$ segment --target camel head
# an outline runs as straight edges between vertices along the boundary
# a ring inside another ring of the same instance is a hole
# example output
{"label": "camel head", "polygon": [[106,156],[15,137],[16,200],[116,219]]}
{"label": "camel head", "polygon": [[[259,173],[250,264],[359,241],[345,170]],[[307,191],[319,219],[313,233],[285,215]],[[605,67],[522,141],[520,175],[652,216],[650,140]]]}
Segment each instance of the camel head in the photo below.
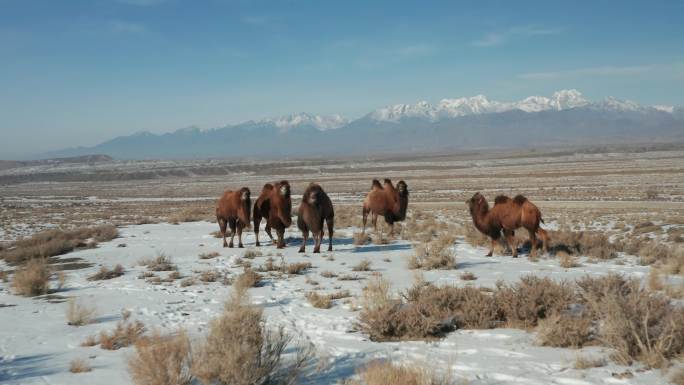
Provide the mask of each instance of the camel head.
{"label": "camel head", "polygon": [[318,185],[313,183],[309,185],[309,186],[305,192],[305,196],[303,196],[303,200],[305,200],[308,204],[312,205],[316,205],[320,202],[323,189]]}
{"label": "camel head", "polygon": [[290,186],[288,181],[282,180],[274,186],[277,190],[275,195],[279,198],[280,204],[276,204],[274,198],[274,203],[276,205],[280,219],[286,227],[290,226],[292,221],[291,214],[292,210],[291,197],[291,191]]}
{"label": "camel head", "polygon": [[243,223],[248,224],[250,223],[251,203],[251,196],[250,198],[251,193],[248,187],[244,187],[240,189],[240,207],[238,210],[238,214],[239,218]]}
{"label": "camel head", "polygon": [[284,198],[289,198],[290,196],[291,191],[290,190],[290,186],[288,181],[283,180],[278,183],[277,182],[278,190],[279,194]]}
{"label": "camel head", "polygon": [[482,212],[488,212],[488,204],[484,196],[477,191],[470,199],[465,202],[469,209],[472,215]]}
{"label": "camel head", "polygon": [[404,197],[408,196],[408,188],[406,182],[402,180],[400,180],[397,184],[396,188],[400,197]]}

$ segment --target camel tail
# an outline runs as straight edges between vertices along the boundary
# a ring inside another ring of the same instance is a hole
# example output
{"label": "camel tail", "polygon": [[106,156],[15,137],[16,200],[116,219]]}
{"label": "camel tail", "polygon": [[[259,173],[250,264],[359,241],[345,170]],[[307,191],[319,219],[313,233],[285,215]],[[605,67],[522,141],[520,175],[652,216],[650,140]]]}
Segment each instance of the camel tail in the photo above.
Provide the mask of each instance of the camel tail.
{"label": "camel tail", "polygon": [[380,184],[379,180],[375,179],[373,179],[372,184],[372,188],[378,188],[382,189],[382,185]]}

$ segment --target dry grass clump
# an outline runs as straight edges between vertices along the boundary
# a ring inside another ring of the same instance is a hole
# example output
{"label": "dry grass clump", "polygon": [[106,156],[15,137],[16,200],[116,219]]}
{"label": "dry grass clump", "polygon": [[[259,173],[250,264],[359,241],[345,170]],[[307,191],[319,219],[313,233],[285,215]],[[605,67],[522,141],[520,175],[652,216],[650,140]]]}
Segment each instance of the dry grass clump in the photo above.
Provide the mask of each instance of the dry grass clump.
{"label": "dry grass clump", "polygon": [[371,269],[371,261],[367,259],[363,259],[365,260],[361,261],[356,265],[352,267],[352,271],[370,271]]}
{"label": "dry grass clump", "polygon": [[361,380],[349,380],[345,381],[344,385],[384,385],[388,384],[397,385],[451,385],[455,384],[450,375],[439,375],[422,365],[396,365],[386,361],[374,361],[357,372]]}
{"label": "dry grass clump", "polygon": [[52,271],[45,258],[33,258],[15,271],[12,283],[15,293],[19,295],[30,296],[34,296],[46,294],[49,289],[49,280],[52,275]]}
{"label": "dry grass clump", "polygon": [[164,336],[156,332],[149,336],[139,340],[135,343],[136,355],[129,358],[128,363],[129,372],[134,383],[138,385],[188,385],[192,383],[193,377],[191,373],[192,361],[190,342],[184,331],[175,334]]}
{"label": "dry grass clump", "polygon": [[576,258],[567,253],[567,252],[561,250],[556,252],[556,256],[558,257],[559,261],[559,265],[564,268],[572,268],[581,266],[581,264],[577,262]]}
{"label": "dry grass clump", "polygon": [[367,233],[358,232],[354,232],[353,235],[353,243],[356,247],[357,246],[365,245],[369,243],[371,238]]}
{"label": "dry grass clump", "polygon": [[188,207],[190,208],[185,208],[180,211],[175,213],[168,217],[168,222],[172,224],[178,224],[182,222],[195,222],[205,220],[211,220],[211,211],[203,207]]}
{"label": "dry grass clump", "polygon": [[539,320],[554,314],[563,312],[574,302],[575,294],[573,287],[566,282],[557,283],[549,278],[541,278],[534,276],[524,276],[516,284],[508,284],[498,283],[495,293],[495,297],[498,307],[503,314],[508,326],[526,329],[536,326]]}
{"label": "dry grass clump", "polygon": [[226,306],[223,314],[211,322],[209,333],[193,352],[192,374],[204,384],[237,385],[250,385],[257,384],[280,385],[291,384],[295,382],[305,364],[311,358],[311,349],[298,347],[296,357],[290,360],[285,360],[283,355],[288,348],[292,346],[293,337],[287,334],[282,327],[272,330],[265,325],[262,309],[248,304],[245,299],[244,292],[237,291]]}
{"label": "dry grass clump", "polygon": [[86,278],[90,281],[99,280],[107,280],[115,278],[124,275],[125,271],[122,265],[118,264],[113,268],[111,269],[103,265],[98,272]]}
{"label": "dry grass clump", "polygon": [[96,308],[79,303],[73,298],[69,300],[68,305],[66,312],[67,324],[73,326],[81,326],[92,323],[94,317],[96,313]]}
{"label": "dry grass clump", "polygon": [[69,230],[53,229],[38,233],[28,238],[21,239],[12,243],[7,247],[0,251],[0,257],[9,263],[14,264],[23,262],[30,259],[51,257],[69,252],[77,248],[95,247],[98,242],[108,241],[118,236],[118,231],[116,227],[112,225],[101,225],[96,227],[80,228]]}
{"label": "dry grass clump", "polygon": [[537,341],[544,346],[580,348],[589,341],[593,340],[593,328],[591,319],[577,315],[572,315],[567,313],[557,313],[540,321],[537,331]]}
{"label": "dry grass clump", "polygon": [[100,333],[99,339],[100,347],[106,350],[115,350],[135,344],[143,335],[146,329],[145,325],[140,321],[131,322],[125,321],[119,321],[116,326],[115,329],[108,333],[104,331]]}
{"label": "dry grass clump", "polygon": [[187,277],[189,278],[183,279],[180,283],[180,287],[188,287],[194,285],[196,282],[195,278],[191,277]]}
{"label": "dry grass clump", "polygon": [[437,269],[453,269],[456,265],[456,261],[451,247],[456,239],[452,236],[445,234],[433,240],[417,244],[414,248],[416,254],[409,258],[409,269],[416,269],[421,268],[426,270]]}
{"label": "dry grass clump", "polygon": [[609,275],[601,278],[584,278],[578,282],[581,297],[591,317],[598,322],[598,340],[603,344],[616,350],[613,357],[619,363],[630,364],[634,359],[652,367],[666,367],[670,359],[684,354],[684,309],[671,303],[667,297],[659,293],[650,292],[641,286],[637,279],[628,280],[618,275]]}
{"label": "dry grass clump", "polygon": [[211,259],[220,256],[220,253],[216,252],[210,252],[206,253],[201,253],[199,256],[200,259]]}
{"label": "dry grass clump", "polygon": [[606,365],[607,363],[605,359],[600,357],[596,358],[592,358],[578,355],[575,360],[574,367],[576,369],[587,369],[591,368],[602,367]]}
{"label": "dry grass clump", "polygon": [[389,244],[390,240],[383,234],[382,230],[380,230],[372,235],[371,238],[372,243],[376,245],[384,245]]}
{"label": "dry grass clump", "polygon": [[80,346],[87,347],[91,347],[97,345],[99,342],[96,336],[92,335],[91,335],[87,337],[86,338],[80,345]]}
{"label": "dry grass clump", "polygon": [[243,258],[249,259],[253,259],[257,257],[261,257],[263,254],[261,251],[253,248],[250,248],[245,251],[243,255]]}
{"label": "dry grass clump", "polygon": [[215,269],[211,270],[202,271],[199,276],[199,279],[201,282],[208,283],[217,281],[221,276],[221,274],[218,270]]}
{"label": "dry grass clump", "polygon": [[684,367],[681,367],[677,369],[670,375],[669,379],[670,381],[673,385],[684,385]]}
{"label": "dry grass clump", "polygon": [[173,264],[171,258],[162,252],[152,259],[145,259],[139,262],[140,265],[146,266],[149,271],[172,271],[177,270],[177,265]]}
{"label": "dry grass clump", "polygon": [[327,270],[322,272],[321,271],[320,275],[325,278],[333,278],[339,276],[335,273]]}
{"label": "dry grass clump", "polygon": [[607,235],[602,233],[587,231],[580,231],[578,232],[566,229],[556,231],[549,231],[550,243],[549,250],[551,254],[556,254],[560,251],[573,255],[582,255],[599,259],[611,259],[617,257],[617,252],[620,251],[620,246],[610,242]]}
{"label": "dry grass clump", "polygon": [[309,262],[300,262],[296,263],[291,263],[283,266],[282,271],[287,273],[290,274],[301,274],[312,267],[312,264]]}
{"label": "dry grass clump", "polygon": [[238,276],[235,280],[233,284],[236,290],[243,291],[248,288],[255,287],[259,286],[262,280],[262,276],[253,270],[248,268],[245,268],[243,273]]}
{"label": "dry grass clump", "polygon": [[467,271],[464,272],[460,274],[460,279],[466,281],[477,280],[477,276],[474,273]]}
{"label": "dry grass clump", "polygon": [[307,299],[311,305],[317,308],[328,309],[333,306],[333,301],[337,299],[347,298],[351,296],[350,292],[347,290],[332,293],[325,295],[319,294],[315,292],[311,292],[306,295]]}
{"label": "dry grass clump", "polygon": [[92,369],[88,363],[85,359],[75,359],[70,362],[69,371],[72,373],[79,373],[90,372]]}

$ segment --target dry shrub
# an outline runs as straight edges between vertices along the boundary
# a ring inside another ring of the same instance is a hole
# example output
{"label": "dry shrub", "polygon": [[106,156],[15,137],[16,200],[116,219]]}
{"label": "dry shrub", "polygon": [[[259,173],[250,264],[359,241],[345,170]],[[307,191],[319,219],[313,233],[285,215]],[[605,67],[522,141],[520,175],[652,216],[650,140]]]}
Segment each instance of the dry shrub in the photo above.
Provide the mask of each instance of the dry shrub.
{"label": "dry shrub", "polygon": [[190,342],[185,332],[181,331],[176,334],[164,336],[155,331],[151,336],[138,340],[135,344],[136,354],[128,360],[129,372],[134,383],[140,385],[190,385],[193,379],[190,370],[192,364]]}
{"label": "dry shrub", "polygon": [[181,281],[180,286],[182,287],[186,287],[194,285],[196,282],[196,281],[192,276]]}
{"label": "dry shrub", "polygon": [[360,246],[368,244],[370,240],[370,236],[367,233],[363,232],[354,232],[353,235],[353,244],[356,246]]}
{"label": "dry shrub", "polygon": [[456,265],[456,261],[451,248],[455,240],[454,236],[446,235],[441,235],[436,239],[418,244],[414,248],[416,254],[409,258],[409,269],[416,269],[421,268],[426,270],[437,269],[453,269]]}
{"label": "dry shrub", "polygon": [[352,267],[352,271],[370,271],[371,269],[371,261],[367,259],[366,259],[362,261],[361,261],[356,265]]}
{"label": "dry shrub", "polygon": [[337,277],[337,274],[333,272],[327,270],[322,272],[321,271],[320,275],[325,278],[332,278]]}
{"label": "dry shrub", "polygon": [[259,286],[262,280],[262,276],[256,272],[251,269],[246,268],[243,273],[238,276],[235,280],[233,285],[237,290],[242,291],[248,288],[255,287]]}
{"label": "dry shrub", "polygon": [[344,385],[384,385],[388,384],[397,385],[450,385],[455,384],[450,375],[439,375],[430,370],[424,365],[396,365],[386,361],[374,361],[362,369],[357,373],[361,380],[356,380],[346,381]]}
{"label": "dry shrub", "polygon": [[188,207],[190,208],[185,208],[180,211],[175,213],[168,217],[168,222],[174,224],[178,224],[182,222],[195,222],[205,220],[213,220],[210,210],[204,207]]}
{"label": "dry shrub", "polygon": [[96,309],[92,307],[82,304],[80,304],[73,298],[69,300],[68,306],[66,312],[67,324],[73,326],[82,326],[91,323],[96,313]]}
{"label": "dry shrub", "polygon": [[593,339],[593,335],[592,320],[588,318],[577,315],[572,315],[566,312],[561,314],[554,314],[540,321],[537,333],[537,339],[540,344],[544,346],[580,348]]}
{"label": "dry shrub", "polygon": [[620,249],[619,245],[611,243],[606,235],[602,233],[586,231],[580,231],[578,232],[566,229],[556,231],[549,231],[550,243],[550,253],[555,255],[561,251],[573,255],[582,255],[599,259],[611,259],[616,257],[617,253]]}
{"label": "dry shrub", "polygon": [[602,367],[606,365],[607,363],[605,359],[600,357],[596,358],[592,358],[578,355],[575,360],[574,367],[576,369],[587,369],[591,368]]}
{"label": "dry shrub", "polygon": [[297,263],[291,263],[283,266],[281,270],[281,271],[285,272],[289,274],[301,274],[312,267],[312,264],[309,262],[299,262]]}
{"label": "dry shrub", "polygon": [[477,277],[474,273],[466,271],[460,274],[460,279],[468,281],[475,280],[477,279]]}
{"label": "dry shrub", "polygon": [[91,347],[97,345],[99,342],[96,336],[92,335],[91,335],[87,337],[86,338],[80,345],[84,347]]}
{"label": "dry shrub", "polygon": [[125,273],[123,266],[118,263],[112,270],[105,266],[102,266],[98,272],[88,277],[88,281],[99,280],[106,280],[115,278],[121,276]]}
{"label": "dry shrub", "polygon": [[629,364],[634,360],[640,361],[651,367],[665,367],[669,360],[684,353],[684,309],[671,303],[667,297],[659,293],[652,293],[641,286],[639,281],[635,279],[628,280],[615,274],[599,278],[584,278],[578,282],[583,300],[595,320],[601,320],[598,327],[598,338],[603,344],[615,349],[613,358],[620,363]]}
{"label": "dry shrub", "polygon": [[468,224],[463,227],[463,233],[465,241],[473,246],[484,247],[489,246],[490,242],[488,238],[478,230],[472,224]]}
{"label": "dry shrub", "polygon": [[539,320],[547,317],[555,313],[560,313],[565,311],[575,298],[575,294],[572,286],[566,282],[557,283],[549,278],[541,278],[534,276],[524,276],[515,284],[509,284],[497,283],[497,289],[494,294],[498,307],[503,314],[508,326],[526,329],[536,326]]}
{"label": "dry shrub", "polygon": [[335,206],[335,224],[336,228],[345,228],[357,226],[360,226],[362,222],[362,210],[357,206]]}
{"label": "dry shrub", "polygon": [[115,329],[108,333],[104,331],[100,333],[99,339],[100,347],[106,350],[115,350],[135,344],[143,335],[146,329],[144,325],[141,321],[130,322],[124,321],[119,321],[116,326]]}
{"label": "dry shrub", "polygon": [[558,257],[558,264],[563,268],[568,269],[581,266],[577,261],[577,259],[571,255],[562,250],[556,252],[556,257]]}
{"label": "dry shrub", "polygon": [[200,259],[209,259],[214,258],[220,256],[220,253],[216,252],[209,252],[207,253],[201,253],[199,256]]}
{"label": "dry shrub", "polygon": [[118,236],[118,231],[114,225],[102,225],[94,227],[73,229],[68,231],[57,229],[48,230],[14,242],[4,249],[0,251],[0,257],[9,263],[16,264],[30,259],[51,257],[69,252],[77,248],[95,247],[98,242],[108,241]]}
{"label": "dry shrub", "polygon": [[206,283],[210,282],[214,282],[221,277],[221,275],[219,271],[214,269],[215,270],[208,270],[201,272],[199,276],[199,280]]}
{"label": "dry shrub", "polygon": [[374,233],[371,238],[372,243],[376,245],[384,245],[389,244],[390,240],[386,238],[382,231],[377,231],[379,232]]}
{"label": "dry shrub", "polygon": [[249,259],[253,259],[257,257],[261,257],[263,255],[261,251],[256,249],[251,248],[247,250],[246,250],[243,255],[243,258]]}
{"label": "dry shrub", "polygon": [[295,359],[286,360],[283,356],[286,349],[292,345],[292,336],[288,335],[282,327],[272,330],[265,325],[262,309],[248,304],[243,291],[237,291],[226,305],[224,313],[211,322],[208,335],[199,344],[193,355],[192,374],[204,384],[237,385],[251,385],[255,384],[282,385],[295,383],[303,367],[311,356],[311,349],[298,348]]}
{"label": "dry shrub", "polygon": [[79,373],[90,372],[92,369],[88,363],[85,359],[75,359],[70,362],[69,371],[72,373]]}
{"label": "dry shrub", "polygon": [[24,265],[20,267],[15,271],[12,285],[16,294],[27,296],[34,296],[46,294],[49,289],[49,280],[52,275],[52,271],[45,258],[35,258],[30,260]]}
{"label": "dry shrub", "polygon": [[331,297],[326,295],[321,295],[315,292],[311,292],[306,295],[306,297],[309,303],[314,307],[324,309],[328,309],[332,307],[333,301]]}
{"label": "dry shrub", "polygon": [[674,385],[684,385],[684,367],[681,367],[677,369],[669,376],[670,382]]}
{"label": "dry shrub", "polygon": [[161,251],[155,258],[151,259],[146,259],[142,260],[139,264],[146,266],[150,271],[172,271],[177,270],[177,265],[173,264],[171,258]]}

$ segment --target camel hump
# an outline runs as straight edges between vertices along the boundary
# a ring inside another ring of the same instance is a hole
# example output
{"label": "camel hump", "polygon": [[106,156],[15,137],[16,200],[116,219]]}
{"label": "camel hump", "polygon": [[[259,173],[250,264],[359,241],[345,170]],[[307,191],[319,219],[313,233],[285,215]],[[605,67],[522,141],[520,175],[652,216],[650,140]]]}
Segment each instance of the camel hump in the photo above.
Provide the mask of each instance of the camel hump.
{"label": "camel hump", "polygon": [[262,191],[271,191],[274,187],[271,183],[267,183],[263,186]]}
{"label": "camel hump", "polygon": [[499,195],[497,196],[496,196],[494,201],[496,206],[496,204],[501,204],[506,203],[511,200],[508,196],[504,195]]}
{"label": "camel hump", "polygon": [[521,195],[516,195],[513,199],[514,203],[521,205],[528,201],[528,200],[525,196]]}
{"label": "camel hump", "polygon": [[387,178],[384,179],[384,184],[387,184],[392,185],[392,183],[391,179]]}
{"label": "camel hump", "polygon": [[376,188],[381,189],[383,188],[378,179],[373,179],[372,182],[372,188]]}

